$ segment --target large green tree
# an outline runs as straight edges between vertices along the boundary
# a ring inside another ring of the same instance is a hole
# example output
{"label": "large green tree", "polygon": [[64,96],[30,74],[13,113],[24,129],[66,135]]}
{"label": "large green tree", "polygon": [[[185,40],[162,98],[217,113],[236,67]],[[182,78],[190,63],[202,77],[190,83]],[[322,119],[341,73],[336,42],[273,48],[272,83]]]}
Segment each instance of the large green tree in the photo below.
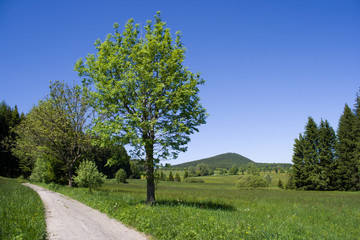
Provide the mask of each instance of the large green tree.
{"label": "large green tree", "polygon": [[92,115],[87,101],[83,95],[80,88],[76,86],[69,86],[61,82],[57,81],[50,86],[50,96],[46,99],[39,102],[38,106],[34,107],[27,116],[25,120],[19,125],[16,132],[19,136],[14,152],[20,159],[23,170],[31,172],[35,165],[35,162],[39,159],[51,160],[50,167],[58,165],[66,172],[69,186],[72,186],[74,170],[74,168],[89,148],[91,139],[85,132],[89,126],[89,119]]}
{"label": "large green tree", "polygon": [[339,180],[338,185],[341,190],[355,190],[355,184],[358,171],[355,154],[357,143],[357,138],[355,130],[356,117],[348,105],[345,105],[344,110],[339,122],[337,134],[338,136],[338,142],[336,150],[336,153],[339,159],[339,163],[338,172]]}
{"label": "large green tree", "polygon": [[185,49],[182,44],[179,31],[174,42],[170,31],[157,13],[154,24],[148,20],[145,27],[144,36],[140,35],[139,26],[131,19],[127,22],[124,32],[120,33],[118,24],[114,24],[115,34],[109,34],[103,43],[98,39],[95,44],[98,53],[88,55],[85,62],[80,58],[74,67],[83,78],[83,82],[98,116],[93,130],[104,139],[118,142],[123,145],[130,144],[133,148],[132,153],[145,159],[147,184],[147,203],[155,203],[154,165],[162,158],[177,157],[178,153],[187,150],[186,145],[190,140],[189,135],[198,130],[197,126],[205,123],[207,113],[200,103],[198,86],[204,83],[200,76],[189,71],[183,64],[185,57]]}

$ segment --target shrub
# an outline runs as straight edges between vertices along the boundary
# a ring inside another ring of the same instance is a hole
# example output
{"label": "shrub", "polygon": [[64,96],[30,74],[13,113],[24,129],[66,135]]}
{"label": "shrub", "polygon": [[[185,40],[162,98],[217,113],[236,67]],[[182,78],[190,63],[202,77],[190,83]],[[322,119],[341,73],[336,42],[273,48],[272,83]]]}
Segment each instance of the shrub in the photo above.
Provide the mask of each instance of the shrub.
{"label": "shrub", "polygon": [[126,179],[127,177],[126,173],[124,169],[120,169],[116,172],[115,176],[115,180],[116,178],[117,183],[127,183]]}
{"label": "shrub", "polygon": [[76,172],[78,174],[77,175],[74,179],[75,183],[76,183],[81,187],[88,187],[90,192],[92,188],[99,187],[104,183],[104,179],[105,179],[104,175],[98,171],[96,166],[94,162],[90,161],[83,161],[80,165]]}
{"label": "shrub", "polygon": [[181,182],[181,179],[179,174],[177,172],[175,175],[175,182]]}
{"label": "shrub", "polygon": [[280,178],[278,182],[278,186],[280,189],[284,189],[284,186]]}
{"label": "shrub", "polygon": [[200,178],[192,177],[188,177],[190,178],[186,178],[185,181],[187,183],[204,183],[204,180]]}
{"label": "shrub", "polygon": [[259,176],[255,175],[249,175],[247,176],[241,176],[237,182],[236,184],[236,188],[264,188],[268,187],[268,184],[265,179]]}
{"label": "shrub", "polygon": [[174,181],[174,177],[173,176],[172,171],[170,171],[168,180],[170,181]]}
{"label": "shrub", "polygon": [[272,180],[272,176],[270,175],[265,175],[264,178],[268,184],[269,186],[271,184]]}
{"label": "shrub", "polygon": [[30,176],[30,180],[32,181],[39,182],[43,182],[47,183],[50,182],[47,166],[45,160],[42,158],[38,158],[35,163],[34,169],[33,170]]}

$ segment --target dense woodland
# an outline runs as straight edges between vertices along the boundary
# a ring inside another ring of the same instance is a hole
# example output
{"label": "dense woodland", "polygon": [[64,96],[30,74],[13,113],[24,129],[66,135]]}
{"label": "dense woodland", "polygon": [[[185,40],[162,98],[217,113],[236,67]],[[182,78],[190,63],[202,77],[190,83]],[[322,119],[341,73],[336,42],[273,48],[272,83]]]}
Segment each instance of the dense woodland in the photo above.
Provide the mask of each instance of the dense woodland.
{"label": "dense woodland", "polygon": [[328,122],[323,120],[318,125],[310,116],[305,127],[305,132],[301,134],[295,140],[293,158],[293,165],[290,179],[288,184],[289,188],[308,190],[360,190],[360,96],[358,92],[353,111],[346,103],[342,116],[340,118],[337,132],[332,128]]}

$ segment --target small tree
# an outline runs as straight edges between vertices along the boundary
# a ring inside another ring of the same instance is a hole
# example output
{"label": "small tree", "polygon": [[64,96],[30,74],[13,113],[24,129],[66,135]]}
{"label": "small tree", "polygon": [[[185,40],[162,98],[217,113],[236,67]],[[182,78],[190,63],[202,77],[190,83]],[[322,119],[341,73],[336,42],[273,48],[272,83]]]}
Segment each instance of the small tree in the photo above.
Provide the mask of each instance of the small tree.
{"label": "small tree", "polygon": [[188,171],[185,171],[183,178],[184,180],[189,177]]}
{"label": "small tree", "polygon": [[90,192],[92,188],[99,187],[104,183],[105,178],[103,174],[99,172],[94,162],[90,161],[83,161],[80,165],[76,172],[78,174],[77,175],[74,179],[75,183],[76,183],[81,187],[88,187]]}
{"label": "small tree", "polygon": [[272,176],[270,175],[265,175],[264,178],[266,180],[269,186],[271,184],[272,180]]}
{"label": "small tree", "polygon": [[175,182],[181,182],[181,178],[179,174],[177,172],[175,175]]}
{"label": "small tree", "polygon": [[161,181],[165,181],[166,180],[166,176],[162,170],[161,169],[160,178],[159,180]]}
{"label": "small tree", "polygon": [[115,176],[117,183],[127,183],[126,179],[127,177],[125,170],[121,169],[120,169],[116,172]]}
{"label": "small tree", "polygon": [[172,171],[170,171],[168,180],[170,181],[174,181],[174,177],[172,173]]}
{"label": "small tree", "polygon": [[282,182],[280,178],[278,182],[278,186],[280,189],[284,189],[283,183]]}
{"label": "small tree", "polygon": [[239,170],[237,166],[235,165],[233,165],[230,170],[230,174],[233,175],[237,175],[238,174],[238,170]]}

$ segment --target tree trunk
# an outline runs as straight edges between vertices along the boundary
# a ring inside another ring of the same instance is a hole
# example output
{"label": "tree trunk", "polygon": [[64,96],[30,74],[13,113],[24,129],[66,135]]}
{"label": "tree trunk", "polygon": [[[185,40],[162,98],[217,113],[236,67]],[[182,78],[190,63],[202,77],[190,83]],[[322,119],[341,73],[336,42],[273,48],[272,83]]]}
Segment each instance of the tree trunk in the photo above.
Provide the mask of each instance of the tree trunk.
{"label": "tree trunk", "polygon": [[68,167],[68,185],[71,189],[72,185],[72,165],[71,163]]}
{"label": "tree trunk", "polygon": [[150,206],[151,205],[155,203],[155,193],[154,168],[153,149],[153,144],[149,143],[146,143],[146,148],[145,146],[146,154],[146,158],[145,162],[146,168],[147,188],[147,202]]}

